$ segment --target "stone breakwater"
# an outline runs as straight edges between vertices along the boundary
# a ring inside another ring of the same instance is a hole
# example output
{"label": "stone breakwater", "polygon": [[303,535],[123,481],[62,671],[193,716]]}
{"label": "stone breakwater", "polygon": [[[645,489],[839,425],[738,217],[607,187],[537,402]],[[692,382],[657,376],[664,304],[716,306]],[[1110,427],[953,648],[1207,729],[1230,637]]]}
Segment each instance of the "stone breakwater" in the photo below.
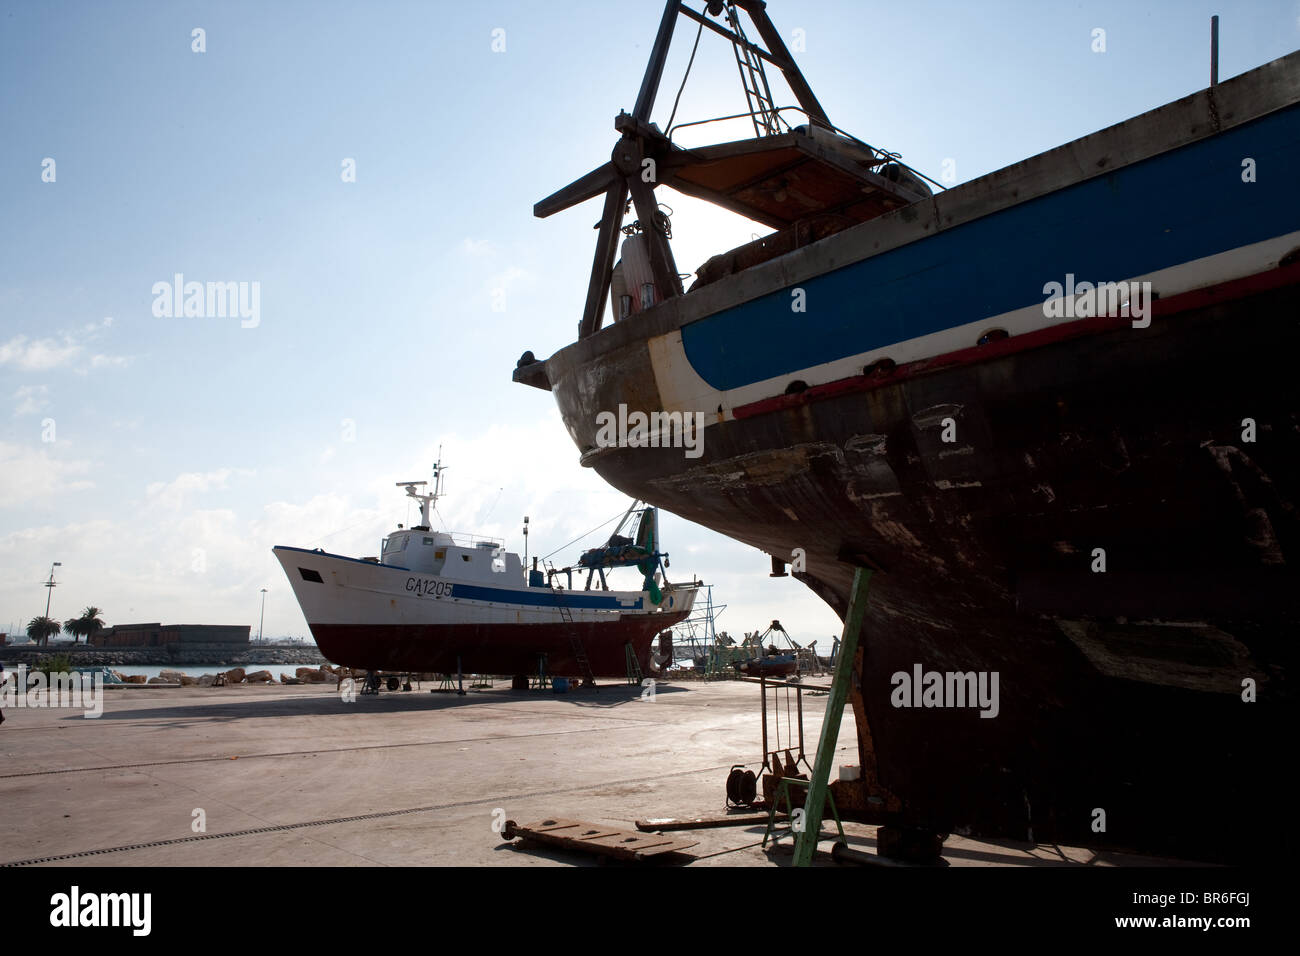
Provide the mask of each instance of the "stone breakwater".
{"label": "stone breakwater", "polygon": [[96,648],[83,645],[77,647],[58,645],[41,648],[7,645],[0,648],[0,659],[17,664],[39,664],[61,655],[69,658],[74,666],[137,666],[141,665],[237,667],[248,664],[307,665],[325,663],[326,659],[315,646],[279,647],[262,645],[246,647],[234,652],[227,649],[197,648]]}
{"label": "stone breakwater", "polygon": [[[180,671],[165,669],[157,676],[148,678],[144,675],[126,675],[114,672],[121,683],[128,684],[172,685],[209,687],[248,684],[276,684],[276,679],[270,671],[264,670],[248,673],[241,667],[215,674],[207,673],[195,677]],[[322,663],[319,667],[297,667],[294,678],[281,673],[278,682],[282,684],[338,684],[346,677],[365,679],[362,673]]]}
{"label": "stone breakwater", "polygon": [[[142,674],[125,674],[107,666],[112,676],[104,675],[104,687],[139,685],[222,687],[237,685],[277,685],[324,684],[341,687],[345,677],[364,682],[366,678],[365,672],[324,664],[315,667],[305,666],[297,667],[293,676],[280,672],[278,677],[269,670],[263,669],[249,672],[240,667],[195,676],[176,669],[162,669],[158,675],[152,677]],[[40,674],[27,674],[29,690]]]}

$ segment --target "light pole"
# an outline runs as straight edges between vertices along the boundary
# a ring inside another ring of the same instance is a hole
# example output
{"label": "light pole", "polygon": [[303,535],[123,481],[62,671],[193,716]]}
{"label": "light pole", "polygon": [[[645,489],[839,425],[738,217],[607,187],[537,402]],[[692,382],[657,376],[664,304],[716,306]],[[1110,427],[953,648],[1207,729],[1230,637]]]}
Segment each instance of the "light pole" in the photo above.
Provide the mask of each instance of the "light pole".
{"label": "light pole", "polygon": [[267,592],[267,588],[261,588],[262,599],[261,612],[259,619],[259,625],[258,642],[261,643],[262,639],[262,627],[264,619],[265,600],[265,596]]}
{"label": "light pole", "polygon": [[[47,606],[44,618],[49,619],[50,605],[52,594],[52,589],[57,585],[54,579],[54,568],[61,566],[61,562],[56,561],[52,564],[49,578],[44,585],[47,589]],[[43,643],[48,644],[48,636],[45,636]]]}
{"label": "light pole", "polygon": [[48,581],[43,585],[48,589],[47,594],[47,607],[45,616],[48,618],[50,609],[50,600],[52,596],[52,590],[57,584],[54,580],[54,568],[61,566],[61,562],[55,561],[52,565]]}

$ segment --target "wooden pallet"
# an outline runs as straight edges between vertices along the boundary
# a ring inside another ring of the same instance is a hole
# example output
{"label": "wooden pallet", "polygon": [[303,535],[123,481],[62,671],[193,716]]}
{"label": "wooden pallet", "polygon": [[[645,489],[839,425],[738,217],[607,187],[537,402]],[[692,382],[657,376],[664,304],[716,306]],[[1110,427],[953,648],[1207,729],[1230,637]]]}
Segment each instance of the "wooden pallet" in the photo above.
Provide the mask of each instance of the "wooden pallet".
{"label": "wooden pallet", "polygon": [[508,840],[516,837],[556,847],[601,855],[624,861],[640,862],[682,852],[698,845],[698,841],[687,841],[656,834],[648,834],[568,819],[552,818],[535,823],[521,825],[511,821],[506,822],[503,834]]}

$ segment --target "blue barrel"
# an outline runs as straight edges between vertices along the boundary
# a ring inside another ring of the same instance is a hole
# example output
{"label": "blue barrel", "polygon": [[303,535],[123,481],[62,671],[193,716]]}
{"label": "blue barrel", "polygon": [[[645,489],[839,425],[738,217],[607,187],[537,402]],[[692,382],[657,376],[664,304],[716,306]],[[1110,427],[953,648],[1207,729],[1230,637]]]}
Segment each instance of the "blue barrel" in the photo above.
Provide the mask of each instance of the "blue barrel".
{"label": "blue barrel", "polygon": [[553,690],[556,693],[567,693],[569,686],[569,682],[567,678],[557,678],[553,678],[552,684]]}
{"label": "blue barrel", "polygon": [[546,587],[545,576],[543,571],[534,569],[529,571],[529,587]]}

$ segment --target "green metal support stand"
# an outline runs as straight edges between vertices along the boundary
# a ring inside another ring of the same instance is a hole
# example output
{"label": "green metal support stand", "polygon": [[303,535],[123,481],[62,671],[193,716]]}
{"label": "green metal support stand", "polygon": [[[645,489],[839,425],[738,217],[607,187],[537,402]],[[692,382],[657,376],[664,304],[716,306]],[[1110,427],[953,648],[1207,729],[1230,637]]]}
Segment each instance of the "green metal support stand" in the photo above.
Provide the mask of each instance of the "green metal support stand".
{"label": "green metal support stand", "polygon": [[[797,842],[799,833],[794,822],[796,813],[789,787],[809,787],[810,781],[796,779],[784,776],[778,784],[770,811],[762,846],[766,847],[768,839],[772,837],[776,822],[776,817],[782,798],[785,799],[787,816],[792,820],[791,832],[795,833]],[[827,795],[839,834],[840,842],[847,844],[841,821],[833,797],[828,793]],[[805,801],[805,820],[807,816],[807,805]]]}
{"label": "green metal support stand", "polygon": [[643,681],[643,676],[634,649],[629,641],[625,645],[625,664],[628,684],[638,686],[642,685]]}
{"label": "green metal support stand", "polygon": [[834,757],[843,711],[849,695],[858,640],[867,607],[869,584],[872,574],[870,569],[858,567],[855,572],[841,643],[835,665],[832,685],[827,704],[805,805],[804,828],[796,836],[794,866],[810,866],[818,843],[831,766]]}

